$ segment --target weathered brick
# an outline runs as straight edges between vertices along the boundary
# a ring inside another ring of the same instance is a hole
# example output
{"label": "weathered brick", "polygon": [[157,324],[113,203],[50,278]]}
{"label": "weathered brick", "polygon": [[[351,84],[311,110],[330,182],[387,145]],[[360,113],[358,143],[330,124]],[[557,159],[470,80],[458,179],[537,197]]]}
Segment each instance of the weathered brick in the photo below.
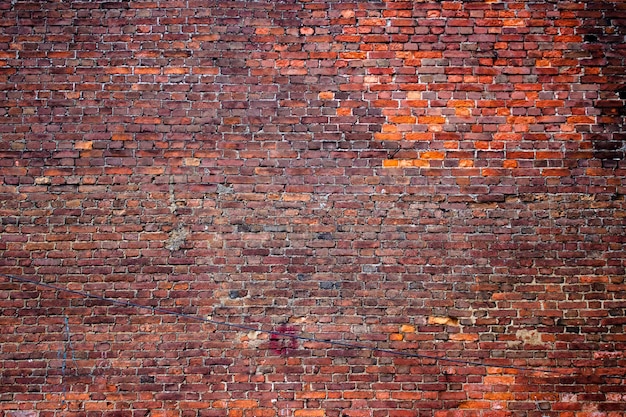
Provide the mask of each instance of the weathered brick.
{"label": "weathered brick", "polygon": [[[166,416],[344,416],[532,417],[541,415],[621,417],[624,338],[624,89],[623,2],[486,1],[284,2],[179,0],[167,2],[3,2],[0,26],[0,271],[55,286],[37,286],[4,277],[0,278],[0,403],[11,417],[34,417],[63,410],[77,416],[155,414]],[[99,296],[134,304],[117,305]]]}

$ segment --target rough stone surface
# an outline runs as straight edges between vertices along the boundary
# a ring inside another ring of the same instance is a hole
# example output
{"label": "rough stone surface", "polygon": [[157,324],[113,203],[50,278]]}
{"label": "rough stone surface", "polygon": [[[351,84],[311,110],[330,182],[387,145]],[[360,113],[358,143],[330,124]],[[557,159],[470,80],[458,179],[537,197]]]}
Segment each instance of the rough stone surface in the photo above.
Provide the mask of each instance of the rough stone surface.
{"label": "rough stone surface", "polygon": [[[0,0],[0,273],[0,414],[16,417],[624,417],[626,365],[625,200],[626,3],[622,1],[480,0],[433,1],[244,0],[238,1],[50,1]],[[30,285],[6,274],[47,284]]]}

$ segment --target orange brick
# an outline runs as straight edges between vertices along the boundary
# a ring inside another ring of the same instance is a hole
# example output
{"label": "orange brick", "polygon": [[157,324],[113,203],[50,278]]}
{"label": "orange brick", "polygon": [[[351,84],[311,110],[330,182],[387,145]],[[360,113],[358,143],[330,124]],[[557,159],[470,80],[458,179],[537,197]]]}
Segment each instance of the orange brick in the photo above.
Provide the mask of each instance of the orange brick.
{"label": "orange brick", "polygon": [[518,166],[518,162],[515,160],[506,160],[504,161],[503,162],[503,168],[515,168]]}
{"label": "orange brick", "polygon": [[346,399],[363,399],[372,398],[374,394],[370,391],[357,390],[359,391],[343,391],[343,398]]}
{"label": "orange brick", "polygon": [[86,411],[101,411],[111,409],[113,408],[113,403],[109,402],[101,401],[88,401],[84,402],[83,406]]}
{"label": "orange brick", "polygon": [[494,140],[505,141],[518,141],[522,139],[522,134],[518,133],[499,132],[494,134]]}
{"label": "orange brick", "polygon": [[415,326],[411,325],[402,325],[400,328],[400,332],[405,333],[412,333],[416,331],[416,330]]}
{"label": "orange brick", "polygon": [[258,406],[258,401],[256,400],[234,400],[229,402],[229,407],[232,408],[254,408]]}
{"label": "orange brick", "polygon": [[551,151],[537,151],[536,154],[536,159],[559,159],[557,160],[563,159],[563,155],[561,152]]}
{"label": "orange brick", "polygon": [[208,401],[182,401],[181,400],[180,405],[182,409],[204,409],[211,408],[211,403]]}
{"label": "orange brick", "polygon": [[177,74],[179,75],[188,73],[188,69],[183,67],[169,67],[164,69],[164,74]]}
{"label": "orange brick", "polygon": [[394,116],[389,118],[389,121],[393,123],[404,124],[413,124],[417,121],[416,117],[412,116]]}
{"label": "orange brick", "polygon": [[568,117],[567,122],[571,124],[595,124],[596,121],[594,117],[586,116],[572,116]]}
{"label": "orange brick", "polygon": [[215,400],[217,401],[213,401],[212,406],[214,408],[227,408],[228,404],[226,401],[222,400]]}
{"label": "orange brick", "polygon": [[380,107],[397,108],[399,104],[400,103],[396,100],[384,99],[378,99],[380,100],[375,100],[371,103],[376,107]]}
{"label": "orange brick", "polygon": [[529,116],[511,116],[507,118],[507,123],[512,124],[532,124],[536,121],[535,117]]}
{"label": "orange brick", "polygon": [[201,162],[202,161],[198,158],[185,158],[183,161],[183,165],[186,166],[199,166]]}
{"label": "orange brick", "polygon": [[441,58],[443,55],[443,53],[439,51],[417,51],[412,53],[414,59],[415,58]]}
{"label": "orange brick", "polygon": [[405,139],[408,140],[424,140],[428,141],[433,139],[433,133],[429,132],[413,132],[409,133],[405,133]]}
{"label": "orange brick", "polygon": [[325,410],[323,409],[298,409],[300,410],[295,410],[294,415],[296,417],[324,417],[325,415]]}
{"label": "orange brick", "polygon": [[585,175],[594,176],[605,176],[607,171],[608,170],[606,170],[602,168],[587,168],[585,172],[587,174]]}
{"label": "orange brick", "polygon": [[365,52],[344,52],[339,54],[340,58],[343,59],[366,59],[367,57],[367,53]]}
{"label": "orange brick", "polygon": [[428,101],[426,100],[422,100],[423,91],[408,91],[406,96],[407,100],[416,101],[423,101],[427,106]]}
{"label": "orange brick", "polygon": [[535,104],[537,108],[552,108],[561,107],[565,104],[563,100],[537,100]]}
{"label": "orange brick", "polygon": [[148,175],[160,175],[164,173],[165,171],[165,167],[138,167],[134,169],[137,174]]}
{"label": "orange brick", "polygon": [[348,116],[352,115],[352,109],[347,107],[339,107],[336,112],[338,116]]}
{"label": "orange brick", "polygon": [[398,160],[398,166],[401,167],[410,167],[417,166],[416,164],[416,160],[408,159],[400,159],[402,160]]}
{"label": "orange brick", "polygon": [[425,151],[427,152],[422,152],[420,155],[421,158],[429,160],[443,160],[445,157],[445,152],[439,151]]}
{"label": "orange brick", "polygon": [[513,393],[507,392],[488,392],[484,394],[484,399],[494,401],[509,401],[514,399],[514,397]]}
{"label": "orange brick", "polygon": [[416,159],[411,161],[412,162],[411,165],[415,167],[424,168],[429,168],[430,166],[430,162],[427,160],[420,159]]}
{"label": "orange brick", "polygon": [[201,34],[203,35],[198,35],[194,36],[194,40],[197,41],[203,41],[210,42],[215,41],[220,39],[220,35],[218,34]]}
{"label": "orange brick", "polygon": [[474,107],[476,103],[472,100],[449,100],[447,104],[448,107]]}
{"label": "orange brick", "polygon": [[423,108],[428,107],[428,101],[426,100],[407,100],[403,102],[407,105],[405,106],[416,108]]}
{"label": "orange brick", "polygon": [[159,118],[153,117],[139,117],[135,118],[134,122],[138,124],[155,124],[153,125],[161,124],[161,120]]}
{"label": "orange brick", "polygon": [[294,67],[288,67],[280,69],[280,73],[282,75],[288,75],[286,76],[292,75],[296,76],[297,75],[307,75],[308,71],[304,68]]}
{"label": "orange brick", "polygon": [[228,125],[236,125],[241,123],[241,118],[239,117],[225,117],[223,120],[223,124]]}
{"label": "orange brick", "polygon": [[511,385],[515,382],[515,378],[514,376],[506,375],[488,375],[483,378],[483,382],[484,384],[493,385]]}
{"label": "orange brick", "polygon": [[334,93],[330,91],[325,91],[327,92],[321,92],[318,94],[318,98],[321,100],[330,100],[334,99]]}
{"label": "orange brick", "polygon": [[93,147],[93,141],[79,141],[74,144],[74,148],[78,150],[91,150]]}
{"label": "orange brick", "polygon": [[423,398],[423,396],[421,392],[411,391],[392,391],[392,398],[402,400],[419,400]]}
{"label": "orange brick", "polygon": [[283,201],[308,201],[311,199],[311,195],[307,194],[287,193],[283,195]]}
{"label": "orange brick", "polygon": [[418,119],[418,123],[423,124],[443,124],[446,122],[446,118],[442,116],[419,116]]}
{"label": "orange brick", "polygon": [[550,67],[551,65],[551,64],[550,60],[546,59],[538,59],[535,64],[538,67]]}
{"label": "orange brick", "polygon": [[374,138],[377,140],[391,140],[395,141],[402,140],[402,134],[400,133],[375,133]]}
{"label": "orange brick", "polygon": [[327,393],[323,391],[298,391],[300,392],[296,392],[295,397],[297,399],[323,399],[327,397]]}
{"label": "orange brick", "polygon": [[527,20],[518,18],[519,19],[506,19],[503,21],[503,25],[506,26],[522,26],[526,25],[526,21]]}
{"label": "orange brick", "polygon": [[70,401],[82,401],[89,400],[91,396],[87,393],[75,393],[69,392],[64,394],[65,400]]}
{"label": "orange brick", "polygon": [[461,341],[476,341],[478,340],[478,336],[479,335],[475,334],[456,333],[450,335],[450,340]]}
{"label": "orange brick", "polygon": [[133,135],[131,134],[123,134],[119,133],[121,134],[113,134],[112,136],[112,140],[117,141],[129,141],[133,140]]}
{"label": "orange brick", "polygon": [[335,40],[339,42],[354,43],[359,43],[361,40],[361,36],[357,35],[339,35],[335,37]]}
{"label": "orange brick", "polygon": [[492,168],[483,168],[481,171],[482,176],[501,176],[506,175],[506,171],[502,169]]}
{"label": "orange brick", "polygon": [[48,58],[57,59],[69,59],[73,57],[74,51],[60,51],[56,52],[48,52],[47,54]]}

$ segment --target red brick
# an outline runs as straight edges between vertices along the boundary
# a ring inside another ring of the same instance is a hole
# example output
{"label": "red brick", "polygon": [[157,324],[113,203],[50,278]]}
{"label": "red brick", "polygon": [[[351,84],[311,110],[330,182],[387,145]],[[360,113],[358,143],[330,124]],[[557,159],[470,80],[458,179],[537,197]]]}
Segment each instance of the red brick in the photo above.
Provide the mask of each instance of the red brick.
{"label": "red brick", "polygon": [[[617,416],[623,409],[624,293],[624,55],[620,24],[626,10],[623,1],[587,2],[464,1],[288,2],[174,0],[166,2],[4,2],[0,7],[0,253],[0,272],[47,283],[40,287],[3,276],[0,280],[0,403],[10,417],[49,417],[53,412],[128,417],[149,413],[166,417],[204,416],[455,417]],[[107,302],[98,296],[114,297],[126,305]]]}

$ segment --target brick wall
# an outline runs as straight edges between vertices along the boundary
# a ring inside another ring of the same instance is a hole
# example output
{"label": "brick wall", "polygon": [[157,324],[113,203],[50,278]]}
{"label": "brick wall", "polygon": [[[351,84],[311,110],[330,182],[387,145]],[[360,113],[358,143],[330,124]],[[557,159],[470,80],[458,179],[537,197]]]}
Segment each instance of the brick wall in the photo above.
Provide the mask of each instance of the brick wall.
{"label": "brick wall", "polygon": [[487,0],[483,1],[293,1],[45,1],[1,0],[0,15],[0,410],[9,417],[87,416],[130,417],[622,417],[626,412],[625,162],[626,2],[620,1]]}

